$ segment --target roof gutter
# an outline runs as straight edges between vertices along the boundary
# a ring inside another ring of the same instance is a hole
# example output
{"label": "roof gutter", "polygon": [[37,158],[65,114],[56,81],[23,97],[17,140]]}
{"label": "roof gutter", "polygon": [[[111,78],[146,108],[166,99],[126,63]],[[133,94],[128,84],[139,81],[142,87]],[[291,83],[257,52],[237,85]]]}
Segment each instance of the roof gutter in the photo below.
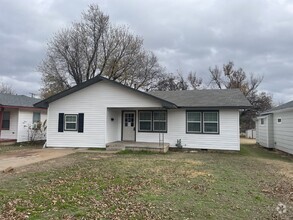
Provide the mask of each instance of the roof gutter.
{"label": "roof gutter", "polygon": [[17,109],[23,109],[38,110],[47,110],[47,108],[43,107],[45,108],[37,107],[22,106],[14,106],[4,105],[0,105],[1,108]]}

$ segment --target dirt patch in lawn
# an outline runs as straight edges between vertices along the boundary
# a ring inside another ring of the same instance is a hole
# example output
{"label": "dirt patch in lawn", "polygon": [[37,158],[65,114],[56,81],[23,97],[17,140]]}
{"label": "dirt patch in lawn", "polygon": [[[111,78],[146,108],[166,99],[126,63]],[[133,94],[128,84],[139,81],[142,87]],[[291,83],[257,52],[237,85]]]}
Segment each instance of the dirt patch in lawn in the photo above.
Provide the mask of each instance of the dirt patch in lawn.
{"label": "dirt patch in lawn", "polygon": [[268,166],[275,166],[277,169],[279,174],[286,177],[287,178],[291,179],[293,183],[293,163],[280,161],[275,160],[259,159],[263,161],[264,161],[265,165]]}
{"label": "dirt patch in lawn", "polygon": [[240,143],[243,144],[247,144],[245,145],[250,144],[256,144],[256,139],[244,138],[240,138]]}
{"label": "dirt patch in lawn", "polygon": [[32,164],[38,162],[45,161],[51,159],[65,156],[76,152],[72,149],[64,149],[60,150],[52,149],[36,149],[34,150],[25,150],[10,152],[3,154],[0,155],[0,171],[4,170],[8,167],[18,168],[19,167],[26,165]]}

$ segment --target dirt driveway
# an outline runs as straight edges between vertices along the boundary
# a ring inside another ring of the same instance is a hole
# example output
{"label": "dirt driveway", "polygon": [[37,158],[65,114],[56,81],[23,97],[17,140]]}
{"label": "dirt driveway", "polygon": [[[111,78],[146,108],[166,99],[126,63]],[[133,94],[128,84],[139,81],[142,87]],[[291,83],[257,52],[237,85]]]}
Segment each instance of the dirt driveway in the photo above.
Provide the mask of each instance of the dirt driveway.
{"label": "dirt driveway", "polygon": [[18,167],[34,163],[51,159],[65,156],[76,152],[76,150],[72,149],[36,149],[30,150],[32,149],[28,149],[26,150],[16,151],[12,152],[8,152],[0,155],[0,172],[4,170],[9,167],[15,168]]}
{"label": "dirt driveway", "polygon": [[256,139],[242,138],[240,140],[241,144],[256,144]]}

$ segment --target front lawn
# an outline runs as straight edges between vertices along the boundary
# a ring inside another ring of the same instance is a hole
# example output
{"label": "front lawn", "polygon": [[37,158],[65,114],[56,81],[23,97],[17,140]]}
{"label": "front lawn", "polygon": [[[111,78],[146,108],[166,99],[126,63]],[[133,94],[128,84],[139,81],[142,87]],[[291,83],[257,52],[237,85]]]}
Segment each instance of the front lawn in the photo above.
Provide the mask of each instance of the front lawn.
{"label": "front lawn", "polygon": [[[293,164],[292,157],[262,149],[252,145],[243,145],[240,153],[210,152],[183,153],[171,152],[164,155],[160,154],[129,153],[110,155],[103,155],[99,152],[79,153],[18,169],[18,173],[6,174],[0,174],[0,219],[142,219],[286,219],[293,218]],[[277,212],[278,203],[283,203],[286,207],[285,213]]]}

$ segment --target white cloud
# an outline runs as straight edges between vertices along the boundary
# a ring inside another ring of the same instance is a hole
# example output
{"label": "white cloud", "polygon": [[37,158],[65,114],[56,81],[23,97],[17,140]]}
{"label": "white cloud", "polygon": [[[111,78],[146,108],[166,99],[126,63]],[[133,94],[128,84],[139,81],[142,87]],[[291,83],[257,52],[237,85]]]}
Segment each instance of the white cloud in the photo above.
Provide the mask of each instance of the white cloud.
{"label": "white cloud", "polygon": [[[282,0],[239,0],[235,1],[227,0],[220,1],[214,0],[203,1],[199,0],[185,0],[181,1],[171,0],[150,0],[146,1],[128,0],[98,0],[101,9],[110,16],[112,22],[118,24],[128,24],[131,30],[144,38],[146,48],[154,51],[162,64],[170,71],[180,70],[185,72],[196,71],[208,81],[208,67],[216,65],[220,66],[232,59],[237,67],[241,67],[248,72],[259,73],[265,77],[260,89],[273,93],[276,100],[288,101],[292,99],[293,67],[293,59],[292,55],[293,47],[293,10],[292,1]],[[35,91],[39,89],[40,76],[36,74],[30,75],[30,80],[20,77],[17,82],[12,78],[35,72],[36,67],[44,55],[46,42],[55,32],[80,18],[80,13],[85,10],[92,1],[86,0],[29,0],[25,1],[19,0],[2,0],[0,10],[0,75],[10,78],[19,91],[27,91],[28,83],[30,88]]]}

